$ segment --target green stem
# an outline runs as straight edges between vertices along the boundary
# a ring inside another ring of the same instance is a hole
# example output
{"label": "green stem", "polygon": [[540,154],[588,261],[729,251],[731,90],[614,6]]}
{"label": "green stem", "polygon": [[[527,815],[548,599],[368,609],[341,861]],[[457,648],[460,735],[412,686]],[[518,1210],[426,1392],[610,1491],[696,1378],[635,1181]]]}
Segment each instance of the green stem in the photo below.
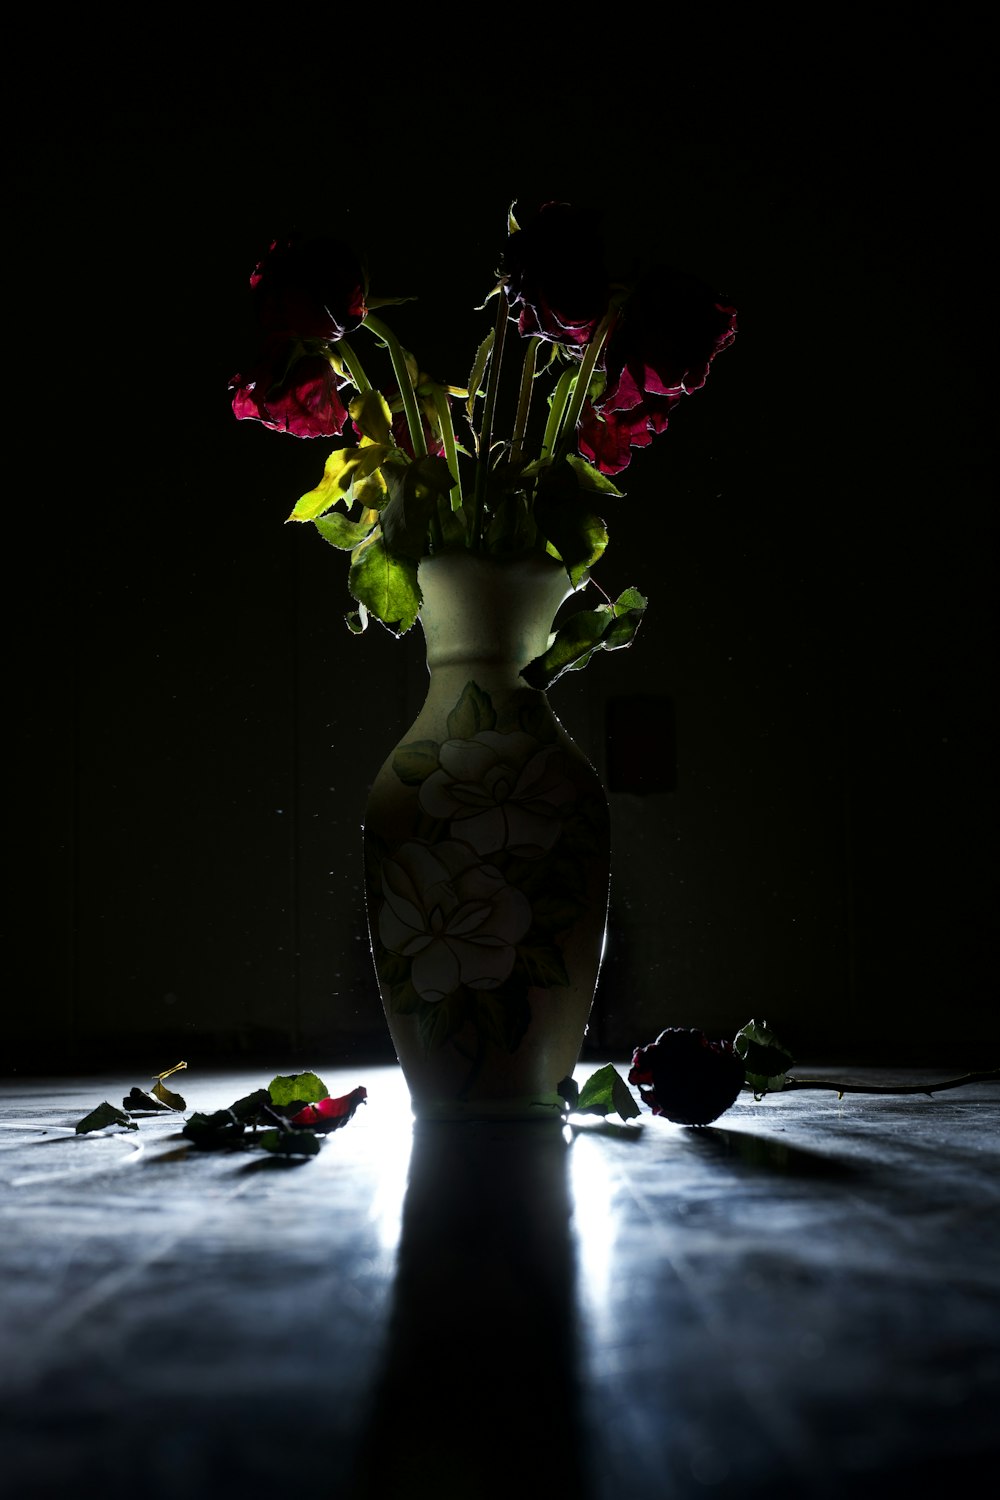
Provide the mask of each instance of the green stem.
{"label": "green stem", "polygon": [[363,326],[373,333],[388,349],[392,362],[407,421],[414,457],[426,456],[427,450],[422,421],[414,389],[411,381],[404,351],[392,331],[376,317],[369,313]]}
{"label": "green stem", "polygon": [[471,547],[480,550],[482,519],[488,480],[490,451],[492,443],[492,427],[497,395],[509,307],[505,293],[502,288],[497,292],[498,304],[486,391],[479,437],[474,502],[473,524],[469,541]]}
{"label": "green stem", "polygon": [[574,367],[566,367],[560,376],[550,398],[550,408],[542,443],[540,456],[543,460],[551,456],[561,425],[568,400],[573,387],[576,371]]}
{"label": "green stem", "polygon": [[527,341],[522,369],[518,404],[511,442],[511,459],[514,463],[521,457],[532,395],[537,359],[537,352],[541,339],[533,336]]}
{"label": "green stem", "polygon": [[359,359],[353,347],[345,340],[340,340],[336,346],[336,355],[346,367],[359,393],[363,394],[372,389],[371,384]]}
{"label": "green stem", "polygon": [[617,310],[609,310],[598,327],[593,338],[588,346],[578,369],[571,397],[565,410],[555,456],[557,460],[563,457],[576,440],[576,430],[583,404],[589,390],[591,378],[599,356],[617,316]]}
{"label": "green stem", "polygon": [[441,436],[449,469],[456,482],[450,492],[450,501],[452,510],[457,511],[461,509],[463,499],[458,459],[458,455],[450,404],[447,394],[443,387],[435,383],[433,387],[433,398],[440,425]]}
{"label": "green stem", "polygon": [[787,1078],[782,1089],[766,1091],[780,1093],[803,1089],[823,1089],[835,1091],[839,1094],[852,1093],[893,1095],[923,1094],[928,1096],[940,1091],[979,1082],[1000,1081],[1000,1067],[987,1070],[969,1073],[939,1082],[903,1085],[868,1084],[841,1082],[836,1080]]}

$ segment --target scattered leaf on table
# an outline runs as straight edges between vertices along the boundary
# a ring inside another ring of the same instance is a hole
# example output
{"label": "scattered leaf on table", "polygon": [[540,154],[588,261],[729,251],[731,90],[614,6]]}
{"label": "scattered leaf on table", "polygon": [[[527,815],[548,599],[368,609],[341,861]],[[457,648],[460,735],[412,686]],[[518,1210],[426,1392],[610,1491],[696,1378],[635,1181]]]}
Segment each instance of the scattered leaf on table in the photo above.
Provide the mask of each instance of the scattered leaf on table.
{"label": "scattered leaf on table", "polygon": [[152,1093],[147,1092],[137,1087],[133,1087],[128,1095],[123,1098],[123,1108],[131,1114],[142,1113],[164,1114],[172,1112],[171,1107]]}
{"label": "scattered leaf on table", "polygon": [[591,1113],[603,1116],[615,1112],[625,1121],[639,1116],[641,1111],[625,1081],[611,1063],[594,1072],[585,1082],[575,1103],[571,1104],[571,1113]]}
{"label": "scattered leaf on table", "polygon": [[104,1101],[75,1125],[76,1133],[87,1133],[100,1130],[113,1125],[129,1130],[138,1130],[138,1125],[123,1111],[108,1102]]}
{"label": "scattered leaf on table", "polygon": [[322,1080],[313,1072],[305,1072],[293,1075],[277,1075],[268,1086],[270,1101],[277,1106],[286,1106],[293,1103],[305,1104],[319,1101],[326,1098],[329,1092]]}
{"label": "scattered leaf on table", "polygon": [[309,1156],[317,1154],[320,1149],[320,1142],[314,1130],[289,1130],[274,1128],[262,1132],[256,1137],[255,1144],[275,1154],[294,1156]]}
{"label": "scattered leaf on table", "polygon": [[246,1127],[245,1121],[238,1118],[232,1109],[222,1109],[209,1114],[198,1112],[191,1115],[180,1133],[197,1148],[203,1150],[229,1149],[241,1144]]}
{"label": "scattered leaf on table", "polygon": [[574,1110],[581,1090],[572,1076],[567,1076],[557,1086],[557,1091],[564,1100],[570,1112]]}
{"label": "scattered leaf on table", "polygon": [[174,1111],[183,1111],[186,1107],[186,1102],[182,1096],[166,1088],[162,1080],[158,1080],[153,1086],[151,1093],[158,1100],[168,1109]]}

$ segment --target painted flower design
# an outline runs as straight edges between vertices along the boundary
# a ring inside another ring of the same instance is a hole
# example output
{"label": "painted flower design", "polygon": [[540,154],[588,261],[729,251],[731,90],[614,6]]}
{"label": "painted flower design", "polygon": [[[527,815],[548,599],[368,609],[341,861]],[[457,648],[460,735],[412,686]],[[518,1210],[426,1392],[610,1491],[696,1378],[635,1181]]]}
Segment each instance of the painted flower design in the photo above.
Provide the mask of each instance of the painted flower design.
{"label": "painted flower design", "polygon": [[561,831],[561,812],[574,797],[574,787],[562,772],[559,746],[541,744],[535,737],[520,731],[505,733],[486,729],[467,739],[446,740],[439,749],[439,768],[424,780],[419,795],[421,808],[432,817],[451,822],[451,832],[482,856],[505,849],[522,857],[538,858],[552,848]]}
{"label": "painted flower design", "polygon": [[530,927],[532,913],[527,897],[507,884],[498,869],[480,862],[474,850],[464,843],[445,841],[432,846],[415,840],[402,845],[382,866],[383,903],[379,916],[379,937],[388,950],[411,960],[411,981],[422,1001],[438,1003],[462,985],[483,991],[497,988],[510,976],[516,957],[516,946]]}

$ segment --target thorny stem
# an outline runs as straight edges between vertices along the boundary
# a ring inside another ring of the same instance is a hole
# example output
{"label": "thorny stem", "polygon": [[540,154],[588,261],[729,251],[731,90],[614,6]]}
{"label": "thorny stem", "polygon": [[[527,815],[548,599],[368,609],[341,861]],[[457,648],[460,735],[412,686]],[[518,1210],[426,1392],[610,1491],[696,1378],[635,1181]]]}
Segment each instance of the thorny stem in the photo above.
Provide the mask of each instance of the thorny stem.
{"label": "thorny stem", "polygon": [[786,1092],[795,1089],[824,1089],[834,1091],[841,1095],[848,1093],[897,1095],[917,1094],[932,1095],[937,1092],[977,1082],[1000,1081],[1000,1067],[974,1072],[938,1082],[904,1085],[863,1084],[821,1079],[798,1079],[788,1076],[781,1090],[765,1090],[765,1093]]}
{"label": "thorny stem", "polygon": [[369,329],[388,349],[402,400],[414,454],[418,458],[426,455],[427,450],[422,422],[404,351],[392,331],[376,317],[369,313],[363,326]]}

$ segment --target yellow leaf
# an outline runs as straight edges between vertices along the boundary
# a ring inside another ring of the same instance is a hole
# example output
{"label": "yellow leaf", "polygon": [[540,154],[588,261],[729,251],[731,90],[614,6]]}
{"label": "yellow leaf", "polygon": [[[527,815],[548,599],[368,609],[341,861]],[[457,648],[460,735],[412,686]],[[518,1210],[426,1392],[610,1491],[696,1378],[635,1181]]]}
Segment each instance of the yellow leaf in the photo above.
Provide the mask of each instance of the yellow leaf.
{"label": "yellow leaf", "polygon": [[391,450],[383,445],[372,444],[361,448],[345,448],[334,451],[327,459],[323,477],[317,487],[301,496],[288,519],[300,522],[312,521],[348,495],[355,481],[373,473]]}
{"label": "yellow leaf", "polygon": [[391,413],[389,405],[381,393],[372,388],[356,396],[349,404],[349,414],[365,438],[374,443],[388,446],[392,444],[391,429]]}

